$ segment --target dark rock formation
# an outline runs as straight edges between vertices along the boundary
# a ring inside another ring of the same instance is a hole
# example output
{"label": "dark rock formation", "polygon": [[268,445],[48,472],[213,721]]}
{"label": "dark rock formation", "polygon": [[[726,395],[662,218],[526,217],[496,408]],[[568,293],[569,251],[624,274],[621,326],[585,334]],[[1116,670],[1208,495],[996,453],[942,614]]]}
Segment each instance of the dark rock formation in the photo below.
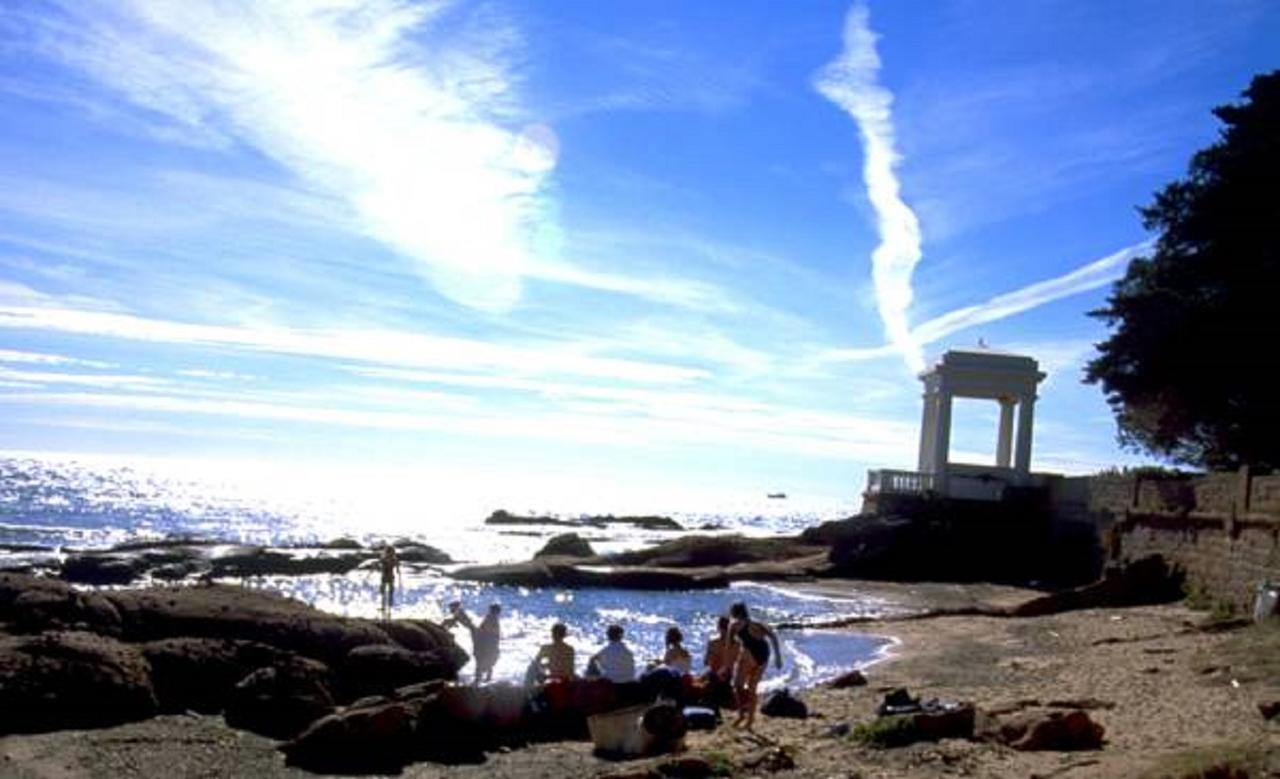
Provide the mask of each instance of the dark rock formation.
{"label": "dark rock formation", "polygon": [[148,663],[136,648],[107,637],[85,632],[46,632],[36,636],[0,637],[0,733],[33,732],[66,728],[102,727],[147,718],[157,713],[158,707],[150,679]]}
{"label": "dark rock formation", "polygon": [[859,669],[854,669],[829,680],[825,685],[831,689],[845,689],[855,687],[864,686],[868,684],[866,676]]}
{"label": "dark rock formation", "polygon": [[371,644],[352,649],[339,667],[342,695],[348,700],[375,695],[384,695],[402,687],[437,679],[454,678],[457,667],[452,656],[436,650],[426,651],[413,651],[400,646]]}
{"label": "dark rock formation", "polygon": [[254,671],[237,684],[229,697],[224,715],[228,725],[278,739],[292,738],[316,721],[332,712],[335,700],[330,692],[331,676],[329,669],[322,663],[298,657],[290,657],[271,666]]}
{"label": "dark rock formation", "polygon": [[808,707],[803,701],[791,695],[790,691],[784,688],[767,695],[760,710],[762,714],[773,717],[803,719],[808,718]]}
{"label": "dark rock formation", "polygon": [[467,567],[453,572],[452,576],[459,579],[529,587],[603,587],[638,590],[681,590],[718,588],[727,586],[729,579],[721,570],[686,570],[640,567],[623,567],[610,569],[586,568],[547,560],[521,563]]}
{"label": "dark rock formation", "polygon": [[622,524],[650,530],[680,530],[685,529],[675,519],[663,516],[617,516],[611,515],[585,516],[574,519],[564,519],[547,516],[527,516],[517,515],[501,509],[493,512],[484,522],[489,525],[529,525],[602,528],[612,524]]}
{"label": "dark rock formation", "polygon": [[397,555],[402,562],[438,565],[448,564],[453,562],[449,555],[433,547],[416,543],[397,547]]}
{"label": "dark rock formation", "polygon": [[594,557],[595,553],[588,541],[584,539],[576,533],[566,533],[552,537],[541,550],[534,555],[535,558],[552,557],[589,558]]}
{"label": "dark rock formation", "polygon": [[236,684],[256,670],[284,662],[290,656],[283,651],[262,643],[230,639],[206,638],[173,638],[139,644],[139,649],[150,665],[152,683],[161,712],[178,713],[188,710],[212,714],[222,712]]}
{"label": "dark rock formation", "polygon": [[1100,581],[1080,587],[1046,595],[1020,605],[1011,613],[1015,616],[1037,616],[1084,608],[1119,607],[1173,602],[1184,598],[1183,579],[1181,572],[1171,568],[1161,556],[1153,555],[1132,562],[1124,566],[1108,569]]}
{"label": "dark rock formation", "polygon": [[824,552],[825,546],[801,542],[791,538],[751,538],[736,534],[719,536],[688,536],[664,542],[649,548],[604,556],[601,561],[615,565],[643,565],[674,568],[723,566],[806,557]]}
{"label": "dark rock formation", "polygon": [[1089,750],[1101,748],[1105,731],[1102,725],[1094,722],[1084,710],[1060,711],[1034,710],[1019,712],[1006,718],[1001,718],[996,726],[984,731],[983,736],[1019,750],[1028,751],[1048,750],[1057,751]]}

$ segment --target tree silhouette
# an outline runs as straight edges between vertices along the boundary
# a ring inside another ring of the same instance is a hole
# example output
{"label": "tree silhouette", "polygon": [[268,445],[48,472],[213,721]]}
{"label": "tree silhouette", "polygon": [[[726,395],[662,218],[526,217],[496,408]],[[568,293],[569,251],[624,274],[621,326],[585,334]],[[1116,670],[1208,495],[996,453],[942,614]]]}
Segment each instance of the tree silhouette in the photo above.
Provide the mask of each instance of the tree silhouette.
{"label": "tree silhouette", "polygon": [[1213,112],[1223,124],[1218,142],[1194,154],[1186,177],[1162,188],[1152,204],[1140,210],[1146,229],[1160,232],[1149,257],[1134,260],[1113,288],[1105,308],[1090,313],[1114,329],[1086,369],[1086,383],[1100,383],[1117,419],[1120,443],[1130,449],[1145,450],[1176,462],[1214,469],[1234,468],[1244,463],[1268,469],[1280,466],[1280,70],[1254,77],[1240,104],[1217,107]]}

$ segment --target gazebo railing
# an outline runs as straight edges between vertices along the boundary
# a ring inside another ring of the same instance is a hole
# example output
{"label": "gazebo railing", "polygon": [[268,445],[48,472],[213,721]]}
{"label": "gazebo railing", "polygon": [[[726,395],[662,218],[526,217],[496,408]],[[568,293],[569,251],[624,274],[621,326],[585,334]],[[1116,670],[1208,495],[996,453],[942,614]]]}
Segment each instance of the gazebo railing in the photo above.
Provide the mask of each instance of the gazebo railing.
{"label": "gazebo railing", "polygon": [[934,490],[935,486],[934,474],[905,471],[881,469],[868,471],[867,488],[869,492],[885,494],[922,494]]}

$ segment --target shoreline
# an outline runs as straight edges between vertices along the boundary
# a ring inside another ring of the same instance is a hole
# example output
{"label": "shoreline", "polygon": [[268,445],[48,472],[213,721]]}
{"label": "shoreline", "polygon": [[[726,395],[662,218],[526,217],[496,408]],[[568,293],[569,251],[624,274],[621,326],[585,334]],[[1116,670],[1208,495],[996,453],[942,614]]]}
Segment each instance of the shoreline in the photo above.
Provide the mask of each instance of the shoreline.
{"label": "shoreline", "polygon": [[[1039,616],[948,615],[874,620],[839,629],[890,638],[875,661],[861,665],[869,684],[837,691],[820,685],[797,693],[813,714],[807,721],[759,717],[755,735],[729,729],[688,734],[685,758],[710,757],[735,765],[735,776],[767,775],[762,756],[784,752],[796,765],[784,776],[806,779],[853,775],[872,777],[1011,776],[1128,777],[1187,759],[1190,752],[1245,755],[1237,759],[1271,761],[1280,769],[1280,723],[1269,723],[1257,712],[1257,703],[1280,698],[1280,666],[1257,666],[1249,643],[1256,641],[1280,663],[1280,628],[1205,629],[1206,616],[1178,604],[1121,608],[1093,608]],[[168,715],[110,728],[0,737],[0,775],[29,779],[52,776],[74,779],[168,775],[303,777],[315,775],[285,766],[274,741],[227,727],[218,716]],[[874,720],[874,711],[885,691],[905,686],[914,695],[973,702],[981,720],[1040,710],[1081,711],[1106,729],[1102,749],[1081,752],[1025,752],[987,741],[951,739],[891,749],[868,747],[833,732]],[[592,756],[589,741],[557,741],[499,750],[477,765],[409,764],[402,776],[465,779],[494,776],[515,779],[576,775],[586,777],[641,776],[671,757],[617,763]],[[876,584],[876,591],[952,608],[1007,603],[1039,594],[980,585]],[[817,582],[815,597],[865,582]]]}

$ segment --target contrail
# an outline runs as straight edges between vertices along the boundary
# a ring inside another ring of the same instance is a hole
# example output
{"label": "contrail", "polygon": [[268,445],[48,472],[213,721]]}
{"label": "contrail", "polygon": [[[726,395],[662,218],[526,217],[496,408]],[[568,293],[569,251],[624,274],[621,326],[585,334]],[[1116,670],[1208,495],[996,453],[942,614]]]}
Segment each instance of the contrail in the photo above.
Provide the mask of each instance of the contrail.
{"label": "contrail", "polygon": [[913,297],[911,276],[922,255],[920,230],[917,216],[900,196],[900,184],[893,167],[898,161],[891,110],[894,95],[876,82],[881,64],[876,51],[876,36],[869,26],[869,12],[865,5],[858,3],[847,14],[844,32],[844,49],[840,56],[820,70],[814,80],[814,88],[853,117],[860,132],[864,154],[863,177],[871,203],[876,213],[880,242],[872,255],[872,271],[877,303],[887,339],[901,354],[912,372],[919,372],[925,367],[922,351],[908,324],[907,312]]}

